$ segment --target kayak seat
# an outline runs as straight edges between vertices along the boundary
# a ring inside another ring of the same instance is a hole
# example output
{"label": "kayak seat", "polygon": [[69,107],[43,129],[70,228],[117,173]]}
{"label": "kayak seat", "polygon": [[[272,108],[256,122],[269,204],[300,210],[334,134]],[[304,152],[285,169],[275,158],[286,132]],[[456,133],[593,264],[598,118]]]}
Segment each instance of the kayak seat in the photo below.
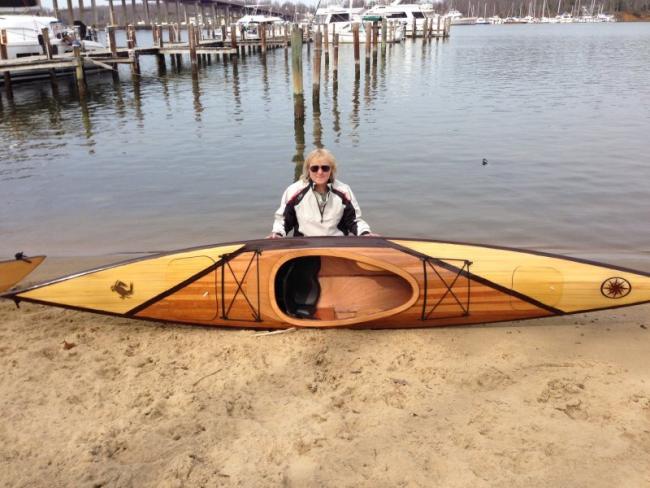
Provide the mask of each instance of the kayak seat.
{"label": "kayak seat", "polygon": [[282,265],[276,276],[276,300],[280,308],[290,316],[303,319],[313,319],[321,290],[318,278],[321,263],[319,256],[308,256],[294,259]]}

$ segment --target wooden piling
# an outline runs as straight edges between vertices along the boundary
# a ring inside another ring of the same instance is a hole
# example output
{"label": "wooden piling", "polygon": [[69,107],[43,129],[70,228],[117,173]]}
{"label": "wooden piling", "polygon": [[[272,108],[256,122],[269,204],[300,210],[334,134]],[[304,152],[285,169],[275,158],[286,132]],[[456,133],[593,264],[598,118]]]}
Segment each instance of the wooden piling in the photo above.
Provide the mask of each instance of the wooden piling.
{"label": "wooden piling", "polygon": [[98,13],[96,4],[96,0],[91,0],[92,20],[93,18],[93,20],[92,24],[95,29],[97,27],[99,23],[98,18]]}
{"label": "wooden piling", "polygon": [[261,41],[261,50],[263,54],[266,54],[267,50],[266,29],[266,25],[262,24],[259,25],[259,30]]}
{"label": "wooden piling", "polygon": [[386,54],[387,39],[388,31],[387,20],[386,18],[382,18],[381,35],[381,47],[382,55]]}
{"label": "wooden piling", "polygon": [[109,21],[111,26],[115,26],[116,24],[116,19],[114,7],[113,0],[109,0]]}
{"label": "wooden piling", "polygon": [[79,0],[79,5],[78,9],[79,19],[80,20],[83,22],[84,22],[84,18],[85,8],[83,1],[84,0]]}
{"label": "wooden piling", "polygon": [[321,58],[322,54],[322,33],[319,31],[314,34],[314,45],[315,43],[314,56],[312,62],[313,73],[312,74],[312,96],[314,106],[319,105],[320,93]]}
{"label": "wooden piling", "polygon": [[324,24],[324,47],[325,59],[325,63],[326,69],[329,65],[329,29],[328,24]]}
{"label": "wooden piling", "polygon": [[196,50],[196,36],[195,31],[196,27],[191,22],[188,26],[189,47],[189,51],[192,70],[194,72],[196,72],[198,62]]}
{"label": "wooden piling", "polygon": [[302,61],[302,55],[303,33],[302,29],[298,27],[295,23],[292,27],[291,47],[292,51],[292,75],[293,85],[294,107],[294,117],[298,120],[304,120],[304,103],[303,84]]}
{"label": "wooden piling", "polygon": [[142,0],[143,2],[143,7],[145,19],[145,24],[148,25],[152,25],[150,16],[149,5],[148,0]]}
{"label": "wooden piling", "polygon": [[169,24],[170,20],[169,13],[169,7],[168,0],[164,0],[164,20],[166,24]]}
{"label": "wooden piling", "polygon": [[441,21],[442,17],[439,15],[438,14],[437,24],[436,37],[440,37],[441,35]]}
{"label": "wooden piling", "polygon": [[425,17],[423,20],[423,39],[427,40],[428,30],[428,18]]}
{"label": "wooden piling", "polygon": [[58,0],[53,0],[53,6],[54,16],[58,19],[60,19],[60,15],[58,3]]}
{"label": "wooden piling", "polygon": [[[121,0],[122,13],[123,17],[123,21],[122,25],[126,27],[129,23],[128,19],[128,15],[126,3],[126,0]],[[71,0],[67,0],[69,1]]]}
{"label": "wooden piling", "polygon": [[359,37],[359,24],[355,23],[352,27],[353,41],[353,45],[354,57],[355,65],[360,66],[360,60]]}
{"label": "wooden piling", "polygon": [[[4,60],[8,60],[8,53],[7,49],[8,41],[7,32],[5,28],[0,31],[0,59]],[[12,93],[11,75],[9,71],[6,71],[3,73],[5,90],[8,97],[12,97]]]}
{"label": "wooden piling", "polygon": [[376,55],[377,53],[379,41],[378,42],[379,34],[379,26],[378,22],[373,22],[372,25],[372,49],[373,55]]}
{"label": "wooden piling", "polygon": [[236,37],[237,32],[237,28],[236,24],[231,24],[230,30],[231,36],[231,48],[235,50],[237,53],[237,35]]}
{"label": "wooden piling", "polygon": [[365,38],[365,52],[366,64],[368,64],[370,59],[371,49],[371,37],[372,33],[371,28],[371,24],[367,22],[365,24],[364,22]]}
{"label": "wooden piling", "polygon": [[413,20],[412,29],[412,39],[416,39],[417,35],[417,20],[414,16]]}
{"label": "wooden piling", "polygon": [[225,24],[221,24],[221,37],[224,47],[227,39],[227,28]]}
{"label": "wooden piling", "polygon": [[339,35],[334,32],[333,35],[333,70],[334,78],[336,79],[338,74],[339,56]]}
{"label": "wooden piling", "polygon": [[217,14],[216,10],[215,5],[214,3],[211,4],[212,20],[212,39],[216,39],[216,29],[218,24],[217,23]]}
{"label": "wooden piling", "polygon": [[136,4],[136,0],[131,0],[132,22],[136,26],[138,17],[137,16]]}
{"label": "wooden piling", "polygon": [[41,30],[41,34],[43,41],[43,47],[44,53],[47,57],[50,61],[51,60],[53,56],[52,47],[50,42],[49,33],[49,29],[47,28],[42,28]]}
{"label": "wooden piling", "polygon": [[81,97],[85,96],[85,92],[86,88],[85,83],[85,79],[83,65],[83,59],[81,56],[81,51],[79,46],[73,46],[73,55],[75,59],[76,66],[75,67],[75,75],[79,96]]}
{"label": "wooden piling", "polygon": [[107,26],[106,29],[109,48],[111,52],[111,57],[117,57],[117,49],[115,37],[115,26]]}
{"label": "wooden piling", "polygon": [[176,22],[180,28],[181,19],[180,14],[180,0],[175,0],[176,10]]}
{"label": "wooden piling", "polygon": [[74,16],[72,0],[67,0],[68,25],[72,26],[74,22]]}

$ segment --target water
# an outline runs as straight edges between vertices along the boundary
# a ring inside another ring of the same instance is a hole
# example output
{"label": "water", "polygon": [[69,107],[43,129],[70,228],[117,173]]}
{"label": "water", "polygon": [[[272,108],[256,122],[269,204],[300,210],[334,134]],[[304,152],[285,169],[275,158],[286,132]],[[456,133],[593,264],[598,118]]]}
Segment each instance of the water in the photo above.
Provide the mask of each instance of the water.
{"label": "water", "polygon": [[408,42],[393,47],[366,72],[363,56],[360,80],[355,81],[351,46],[341,46],[339,82],[335,92],[332,72],[323,71],[320,113],[314,111],[311,99],[311,65],[305,47],[305,125],[294,124],[290,63],[283,49],[268,52],[266,64],[259,55],[247,56],[236,64],[212,62],[193,81],[187,60],[183,71],[159,77],[153,58],[142,58],[143,79],[134,85],[127,67],[116,84],[109,76],[90,76],[88,100],[80,104],[69,81],[60,81],[56,97],[48,83],[16,86],[13,102],[3,94],[0,121],[0,256],[18,251],[56,255],[91,255],[159,250],[266,236],[281,195],[296,173],[295,160],[321,143],[334,152],[340,164],[339,178],[351,185],[373,230],[385,235],[431,238],[516,246],[588,257],[650,269],[650,90],[648,64],[650,57],[650,24],[570,25],[457,27],[448,42]]}

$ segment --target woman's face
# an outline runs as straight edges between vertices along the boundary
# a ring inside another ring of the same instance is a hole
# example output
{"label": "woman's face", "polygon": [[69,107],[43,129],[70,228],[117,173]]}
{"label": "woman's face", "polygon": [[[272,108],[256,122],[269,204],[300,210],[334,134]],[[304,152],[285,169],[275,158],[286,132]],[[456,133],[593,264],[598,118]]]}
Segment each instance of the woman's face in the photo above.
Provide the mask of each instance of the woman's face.
{"label": "woman's face", "polygon": [[309,169],[309,174],[311,179],[316,185],[320,185],[327,184],[330,178],[331,174],[331,170],[332,166],[327,160],[321,160],[317,159],[311,163]]}

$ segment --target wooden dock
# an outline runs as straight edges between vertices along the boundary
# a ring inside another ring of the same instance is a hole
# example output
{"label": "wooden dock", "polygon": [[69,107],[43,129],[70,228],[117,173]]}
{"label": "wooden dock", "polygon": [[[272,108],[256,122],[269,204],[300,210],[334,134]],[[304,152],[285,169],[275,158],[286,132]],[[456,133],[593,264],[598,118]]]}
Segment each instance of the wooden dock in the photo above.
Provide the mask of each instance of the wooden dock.
{"label": "wooden dock", "polygon": [[[207,62],[209,56],[220,56],[231,57],[258,52],[265,53],[268,49],[287,48],[290,43],[287,29],[281,30],[271,27],[267,30],[262,29],[260,39],[245,39],[245,33],[240,33],[241,38],[237,37],[236,23],[231,25],[229,39],[224,25],[222,26],[220,38],[216,38],[216,31],[208,32],[212,37],[202,38],[206,31],[190,23],[187,30],[182,30],[180,25],[165,26],[168,32],[166,42],[163,35],[163,25],[154,25],[151,30],[153,37],[153,47],[137,47],[135,26],[129,25],[126,29],[127,46],[117,46],[115,39],[116,26],[107,26],[106,33],[108,48],[83,52],[76,46],[72,52],[61,54],[55,54],[49,41],[49,29],[42,29],[44,55],[12,59],[7,59],[7,39],[5,31],[0,31],[0,82],[8,93],[11,93],[12,77],[22,78],[26,75],[54,79],[58,74],[74,72],[80,92],[85,89],[85,80],[84,71],[91,68],[98,69],[115,70],[114,66],[120,64],[130,65],[134,73],[139,74],[139,61],[141,56],[156,56],[159,66],[165,67],[165,56],[170,56],[171,65],[180,64],[182,55],[188,55],[193,71],[198,65],[200,61]],[[181,36],[187,38],[187,42],[180,41]]]}

